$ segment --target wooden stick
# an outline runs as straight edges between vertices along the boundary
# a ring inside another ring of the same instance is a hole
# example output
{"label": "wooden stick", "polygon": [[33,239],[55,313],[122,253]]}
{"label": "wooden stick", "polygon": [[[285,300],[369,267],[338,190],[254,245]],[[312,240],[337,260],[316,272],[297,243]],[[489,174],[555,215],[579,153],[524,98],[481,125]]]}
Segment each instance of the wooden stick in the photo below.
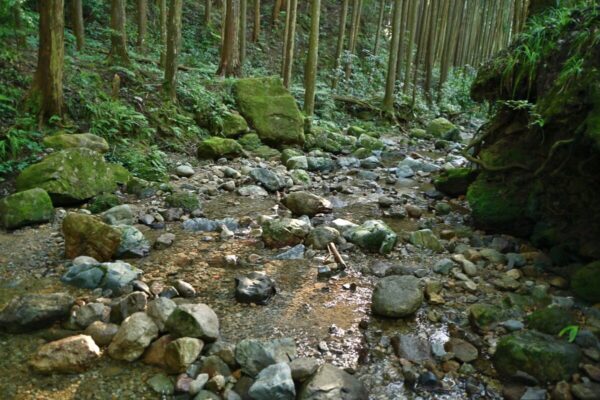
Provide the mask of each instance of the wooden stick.
{"label": "wooden stick", "polygon": [[333,254],[335,261],[339,264],[345,269],[347,268],[347,265],[341,256],[337,249],[337,248],[334,243],[329,243],[328,246],[328,250]]}

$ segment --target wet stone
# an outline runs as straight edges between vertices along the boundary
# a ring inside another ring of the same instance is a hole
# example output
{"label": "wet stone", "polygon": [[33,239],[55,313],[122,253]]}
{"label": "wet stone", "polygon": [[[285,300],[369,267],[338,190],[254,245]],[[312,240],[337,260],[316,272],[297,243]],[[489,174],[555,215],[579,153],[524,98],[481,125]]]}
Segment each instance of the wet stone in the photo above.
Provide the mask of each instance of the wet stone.
{"label": "wet stone", "polygon": [[409,316],[416,312],[423,302],[423,290],[421,289],[419,279],[411,276],[390,276],[380,280],[375,287],[372,297],[372,310],[376,315],[393,318],[400,318]]}
{"label": "wet stone", "polygon": [[263,272],[253,272],[245,276],[235,278],[235,285],[236,283],[235,294],[236,300],[241,303],[267,304],[270,299],[276,294],[275,282]]}
{"label": "wet stone", "polygon": [[236,347],[235,356],[236,360],[241,367],[243,373],[251,377],[255,377],[260,371],[270,365],[283,362],[288,362],[297,357],[297,352],[294,340],[290,338],[285,338],[281,339],[275,339],[267,341],[262,341],[254,339],[245,339],[238,343]]}
{"label": "wet stone", "polygon": [[254,383],[249,390],[250,397],[255,400],[269,400],[273,399],[288,400],[294,400],[296,393],[294,383],[292,379],[291,369],[287,363],[282,362],[268,366],[258,374]]}
{"label": "wet stone", "polygon": [[13,298],[10,302],[0,313],[0,329],[15,333],[24,332],[46,327],[57,321],[63,320],[67,318],[70,310],[76,299],[65,293],[55,293],[53,294],[27,294]]}

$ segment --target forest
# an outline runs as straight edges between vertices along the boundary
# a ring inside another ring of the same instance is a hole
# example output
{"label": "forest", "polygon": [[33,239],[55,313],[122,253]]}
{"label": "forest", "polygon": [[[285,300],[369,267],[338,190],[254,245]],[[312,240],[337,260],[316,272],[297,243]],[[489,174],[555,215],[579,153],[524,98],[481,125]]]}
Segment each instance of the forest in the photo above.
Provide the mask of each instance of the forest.
{"label": "forest", "polygon": [[0,0],[0,355],[0,399],[322,400],[423,399],[600,400],[600,2],[589,0]]}

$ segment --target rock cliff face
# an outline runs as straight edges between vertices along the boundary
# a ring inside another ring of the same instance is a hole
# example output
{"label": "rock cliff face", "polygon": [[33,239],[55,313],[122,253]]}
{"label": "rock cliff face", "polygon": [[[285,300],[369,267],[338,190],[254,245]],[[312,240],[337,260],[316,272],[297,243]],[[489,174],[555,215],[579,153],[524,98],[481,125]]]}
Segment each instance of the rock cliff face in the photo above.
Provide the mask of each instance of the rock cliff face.
{"label": "rock cliff face", "polygon": [[474,221],[479,227],[492,231],[501,231],[532,238],[534,244],[551,249],[556,261],[566,264],[573,255],[586,259],[600,259],[600,132],[600,6],[565,10],[549,10],[533,18],[527,31],[523,33],[513,46],[481,69],[472,89],[472,97],[481,101],[486,100],[495,103],[496,114],[475,139],[469,150],[470,158],[481,167],[482,172],[470,187],[467,196],[473,210]]}

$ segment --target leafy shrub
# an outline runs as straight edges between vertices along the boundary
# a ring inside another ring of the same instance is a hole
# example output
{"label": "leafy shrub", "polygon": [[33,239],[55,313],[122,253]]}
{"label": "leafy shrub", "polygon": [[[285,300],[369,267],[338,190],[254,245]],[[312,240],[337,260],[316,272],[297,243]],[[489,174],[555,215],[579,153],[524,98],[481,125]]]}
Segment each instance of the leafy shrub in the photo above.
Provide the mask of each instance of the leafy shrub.
{"label": "leafy shrub", "polygon": [[110,160],[121,164],[129,170],[133,175],[146,180],[153,181],[164,181],[167,177],[168,168],[166,162],[166,154],[155,145],[146,146],[144,143],[131,141],[123,138],[109,155],[108,157]]}
{"label": "leafy shrub", "polygon": [[96,103],[92,103],[88,105],[88,109],[91,115],[91,123],[90,132],[94,134],[106,138],[110,143],[122,138],[133,137],[144,139],[150,139],[155,129],[150,127],[148,121],[144,115],[134,110],[132,106],[119,101],[111,100],[107,100]]}
{"label": "leafy shrub", "polygon": [[22,169],[29,164],[34,155],[42,150],[38,142],[42,134],[36,127],[34,118],[30,117],[20,117],[16,123],[5,132],[0,134],[0,174],[7,173]]}

